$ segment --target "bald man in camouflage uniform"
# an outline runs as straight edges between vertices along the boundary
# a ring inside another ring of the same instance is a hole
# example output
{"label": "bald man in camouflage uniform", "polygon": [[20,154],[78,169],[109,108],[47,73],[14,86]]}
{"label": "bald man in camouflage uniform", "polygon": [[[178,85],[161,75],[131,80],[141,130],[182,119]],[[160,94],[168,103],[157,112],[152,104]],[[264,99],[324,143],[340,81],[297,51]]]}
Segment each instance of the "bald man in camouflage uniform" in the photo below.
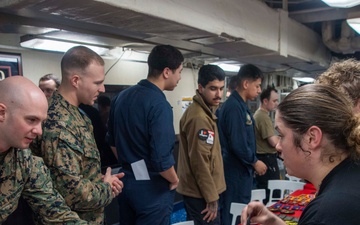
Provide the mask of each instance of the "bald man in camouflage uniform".
{"label": "bald man in camouflage uniform", "polygon": [[42,135],[41,122],[46,118],[47,104],[46,98],[42,91],[33,83],[29,80],[20,76],[16,76],[7,78],[0,82],[0,188],[0,225],[4,222],[10,214],[14,212],[18,205],[19,198],[22,197],[26,200],[37,217],[42,224],[89,224],[85,221],[81,221],[77,214],[71,211],[61,196],[53,187],[52,181],[48,170],[41,158],[33,156],[31,152],[28,148],[30,143],[37,135]]}
{"label": "bald man in camouflage uniform", "polygon": [[63,57],[61,63],[62,77],[62,81],[57,91],[50,97],[49,102],[48,116],[43,125],[43,134],[40,141],[41,149],[40,153],[50,170],[56,188],[65,199],[67,204],[73,210],[78,213],[79,217],[93,224],[104,224],[104,207],[110,204],[114,197],[121,192],[123,184],[119,179],[124,175],[122,174],[111,175],[111,168],[108,168],[103,180],[102,177],[100,163],[100,155],[96,145],[93,133],[93,128],[90,119],[78,108],[79,104],[93,105],[98,95],[105,90],[103,82],[105,78],[104,69],[104,62],[102,58],[90,49],[82,46],[78,46],[68,50]]}

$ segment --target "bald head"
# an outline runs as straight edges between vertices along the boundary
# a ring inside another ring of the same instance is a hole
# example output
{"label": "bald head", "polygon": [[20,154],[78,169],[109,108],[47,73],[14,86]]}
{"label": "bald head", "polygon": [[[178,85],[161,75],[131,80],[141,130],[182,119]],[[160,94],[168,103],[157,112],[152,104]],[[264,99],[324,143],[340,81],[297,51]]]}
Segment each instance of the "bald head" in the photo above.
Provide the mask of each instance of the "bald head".
{"label": "bald head", "polygon": [[42,134],[42,129],[41,124],[46,118],[48,105],[47,100],[43,92],[31,81],[21,76],[13,76],[0,81],[0,133],[2,134],[0,137],[0,152],[4,152],[13,147],[23,149],[28,148],[31,141],[35,139],[37,136]]}
{"label": "bald head", "polygon": [[22,76],[13,76],[5,79],[0,82],[0,102],[3,103],[9,107],[15,106],[21,108],[24,104],[31,103],[35,101],[40,102],[47,102],[46,98],[43,92],[33,82],[26,78]]}

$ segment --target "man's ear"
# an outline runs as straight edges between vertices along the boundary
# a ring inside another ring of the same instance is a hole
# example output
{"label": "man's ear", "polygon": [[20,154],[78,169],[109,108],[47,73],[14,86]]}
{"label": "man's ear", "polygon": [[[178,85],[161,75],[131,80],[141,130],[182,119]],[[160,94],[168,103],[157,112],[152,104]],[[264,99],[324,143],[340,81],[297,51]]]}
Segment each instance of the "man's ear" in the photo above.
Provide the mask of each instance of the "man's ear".
{"label": "man's ear", "polygon": [[5,119],[7,108],[5,104],[1,103],[0,104],[0,122],[3,122]]}
{"label": "man's ear", "polygon": [[311,126],[308,130],[306,134],[306,142],[309,144],[310,148],[310,149],[314,149],[318,147],[321,143],[323,136],[321,129],[317,126]]}
{"label": "man's ear", "polygon": [[166,66],[163,70],[162,75],[163,73],[164,79],[168,79],[170,75],[170,71],[172,71],[167,67]]}
{"label": "man's ear", "polygon": [[72,86],[77,87],[78,87],[80,79],[79,75],[75,74],[73,75],[71,75],[70,82],[72,85]]}
{"label": "man's ear", "polygon": [[249,80],[245,80],[240,83],[242,84],[240,84],[243,90],[247,90],[249,85]]}
{"label": "man's ear", "polygon": [[204,87],[200,84],[198,84],[198,89],[200,94],[201,93],[202,95],[203,89]]}
{"label": "man's ear", "polygon": [[262,104],[265,106],[268,104],[269,100],[270,99],[264,98]]}

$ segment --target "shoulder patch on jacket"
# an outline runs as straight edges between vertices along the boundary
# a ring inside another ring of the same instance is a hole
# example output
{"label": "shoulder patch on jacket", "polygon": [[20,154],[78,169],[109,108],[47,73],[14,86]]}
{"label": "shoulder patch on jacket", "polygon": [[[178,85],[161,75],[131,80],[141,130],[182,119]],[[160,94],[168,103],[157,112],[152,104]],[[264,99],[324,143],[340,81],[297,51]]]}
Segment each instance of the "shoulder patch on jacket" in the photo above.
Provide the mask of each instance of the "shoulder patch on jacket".
{"label": "shoulder patch on jacket", "polygon": [[200,140],[206,140],[207,139],[209,134],[208,130],[204,129],[200,129],[198,132],[198,136]]}

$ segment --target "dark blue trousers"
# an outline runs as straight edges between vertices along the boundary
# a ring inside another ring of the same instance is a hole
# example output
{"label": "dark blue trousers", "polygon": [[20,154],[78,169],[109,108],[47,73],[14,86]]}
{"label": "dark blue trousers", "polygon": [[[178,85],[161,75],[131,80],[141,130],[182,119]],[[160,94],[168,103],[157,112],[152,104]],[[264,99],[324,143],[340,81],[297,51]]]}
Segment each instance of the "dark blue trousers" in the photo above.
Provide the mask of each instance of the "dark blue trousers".
{"label": "dark blue trousers", "polygon": [[[266,191],[266,198],[263,203],[265,204],[267,203],[269,199],[269,195],[270,191],[267,187],[268,187],[268,181],[271,180],[276,180],[280,179],[280,173],[277,161],[277,155],[275,154],[257,154],[257,158],[265,163],[268,169],[267,170],[265,174],[261,176],[257,175],[256,174],[257,188],[260,189],[265,189]],[[276,196],[280,196],[280,194],[276,189],[275,191]]]}
{"label": "dark blue trousers", "polygon": [[173,208],[175,194],[175,190],[171,191],[169,189],[169,182],[167,181],[159,175],[155,176],[150,176],[151,180],[140,181],[136,181],[132,173],[128,171],[121,171],[126,173],[123,179],[124,187],[122,193],[118,196],[119,205],[120,225],[170,225],[170,218]]}
{"label": "dark blue trousers", "polygon": [[246,204],[250,202],[251,196],[251,192],[253,184],[253,175],[251,175],[247,169],[236,167],[232,167],[224,163],[226,187],[226,191],[220,195],[221,217],[221,221],[223,225],[230,225],[232,220],[232,216],[230,213],[230,208],[231,202],[242,203]]}
{"label": "dark blue trousers", "polygon": [[201,213],[206,207],[207,204],[204,198],[196,198],[185,196],[183,196],[183,200],[185,208],[187,215],[187,220],[193,220],[195,224],[196,225],[220,225],[220,211],[219,209],[217,215],[216,219],[208,223],[207,221],[203,219],[206,214],[207,213],[201,214]]}

